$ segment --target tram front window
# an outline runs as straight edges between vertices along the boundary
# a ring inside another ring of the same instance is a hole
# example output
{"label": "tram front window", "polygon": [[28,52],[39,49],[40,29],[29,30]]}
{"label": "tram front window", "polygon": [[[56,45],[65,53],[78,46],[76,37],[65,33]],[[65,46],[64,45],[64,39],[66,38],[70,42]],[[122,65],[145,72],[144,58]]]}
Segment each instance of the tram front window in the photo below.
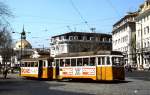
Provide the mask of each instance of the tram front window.
{"label": "tram front window", "polygon": [[121,57],[112,57],[112,65],[122,66],[123,64],[123,58]]}

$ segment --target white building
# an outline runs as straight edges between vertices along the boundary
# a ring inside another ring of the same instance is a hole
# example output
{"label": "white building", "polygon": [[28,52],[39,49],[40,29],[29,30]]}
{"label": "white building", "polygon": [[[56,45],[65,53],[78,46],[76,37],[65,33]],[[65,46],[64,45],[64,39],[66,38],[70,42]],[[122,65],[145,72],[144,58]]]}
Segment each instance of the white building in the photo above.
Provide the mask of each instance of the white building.
{"label": "white building", "polygon": [[150,26],[150,0],[146,0],[144,3],[144,4],[141,5],[139,9],[139,14],[137,18],[136,19],[137,23],[136,21],[136,42],[137,58],[138,68],[141,69],[145,68],[149,68],[150,67],[149,63],[150,65],[150,28],[149,30]]}
{"label": "white building", "polygon": [[112,41],[111,43],[112,36],[109,34],[96,33],[80,32],[70,32],[68,33],[63,34],[55,36],[54,35],[51,39],[50,54],[50,55],[54,57],[55,55],[64,54],[62,53],[67,53],[84,52],[95,51],[95,52],[99,50],[112,50]]}
{"label": "white building", "polygon": [[136,12],[134,13],[129,13],[126,15],[113,25],[112,36],[112,49],[115,51],[119,51],[123,52],[125,59],[126,65],[130,65],[128,64],[132,65],[136,64],[135,59],[136,61],[135,54],[135,31],[136,33],[135,24],[135,18],[138,14]]}

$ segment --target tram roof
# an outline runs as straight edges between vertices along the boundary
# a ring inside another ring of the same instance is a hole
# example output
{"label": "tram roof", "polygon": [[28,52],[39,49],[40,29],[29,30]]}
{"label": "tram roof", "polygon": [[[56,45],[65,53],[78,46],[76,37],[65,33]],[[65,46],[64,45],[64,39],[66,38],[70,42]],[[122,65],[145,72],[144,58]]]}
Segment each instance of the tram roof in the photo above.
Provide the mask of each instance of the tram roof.
{"label": "tram roof", "polygon": [[72,57],[83,56],[87,56],[92,55],[90,56],[95,55],[122,55],[122,53],[118,51],[100,51],[96,52],[85,52],[71,53],[66,53],[54,56],[57,58],[62,57]]}
{"label": "tram roof", "polygon": [[43,58],[28,58],[20,60],[22,61],[33,61],[44,60],[48,60],[46,59],[52,60],[54,58],[50,57],[45,57]]}

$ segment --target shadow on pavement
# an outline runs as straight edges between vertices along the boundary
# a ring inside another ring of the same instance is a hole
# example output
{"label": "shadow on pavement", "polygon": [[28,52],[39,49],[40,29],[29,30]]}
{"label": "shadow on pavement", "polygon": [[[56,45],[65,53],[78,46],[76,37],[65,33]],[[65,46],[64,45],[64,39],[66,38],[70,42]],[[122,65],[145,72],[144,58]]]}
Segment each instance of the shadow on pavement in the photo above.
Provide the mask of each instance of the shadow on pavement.
{"label": "shadow on pavement", "polygon": [[65,91],[61,91],[56,89],[54,90],[50,88],[54,87],[58,87],[56,86],[62,87],[66,85],[62,83],[59,83],[51,81],[53,83],[48,84],[50,83],[47,83],[47,81],[31,80],[24,79],[20,78],[16,78],[14,75],[15,78],[11,77],[7,79],[0,79],[0,95],[91,95],[93,94],[83,93],[71,92]]}
{"label": "shadow on pavement", "polygon": [[[72,79],[68,80],[70,79],[65,79],[63,80],[62,81],[63,82],[72,82],[85,83],[93,83],[106,84],[119,84],[133,82],[131,81],[125,80],[119,81],[121,80],[109,81],[96,81],[89,79],[76,79],[70,80]],[[60,82],[61,82],[61,81],[60,81]]]}

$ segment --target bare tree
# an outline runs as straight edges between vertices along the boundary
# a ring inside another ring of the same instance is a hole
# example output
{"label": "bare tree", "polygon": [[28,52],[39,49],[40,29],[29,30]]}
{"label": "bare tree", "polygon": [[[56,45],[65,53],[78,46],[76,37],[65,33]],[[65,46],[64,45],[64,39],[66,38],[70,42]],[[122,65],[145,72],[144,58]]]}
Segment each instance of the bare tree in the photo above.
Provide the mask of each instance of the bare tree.
{"label": "bare tree", "polygon": [[6,67],[7,65],[8,67],[7,63],[10,62],[11,62],[11,57],[13,53],[12,44],[12,38],[9,31],[5,26],[1,31],[0,29],[0,41],[1,39],[0,46],[0,50],[1,48],[0,53],[0,54],[2,57],[3,61],[2,65]]}
{"label": "bare tree", "polygon": [[0,2],[0,27],[6,27],[4,26],[9,25],[8,19],[9,17],[13,17],[13,16],[10,10],[7,5],[2,2]]}
{"label": "bare tree", "polygon": [[9,63],[11,58],[12,52],[12,38],[10,33],[10,29],[9,29],[10,27],[8,21],[10,16],[11,18],[12,14],[10,10],[7,5],[2,2],[0,2],[0,55],[2,56],[3,62],[0,64],[4,64],[2,65],[7,66],[6,64],[8,61]]}

